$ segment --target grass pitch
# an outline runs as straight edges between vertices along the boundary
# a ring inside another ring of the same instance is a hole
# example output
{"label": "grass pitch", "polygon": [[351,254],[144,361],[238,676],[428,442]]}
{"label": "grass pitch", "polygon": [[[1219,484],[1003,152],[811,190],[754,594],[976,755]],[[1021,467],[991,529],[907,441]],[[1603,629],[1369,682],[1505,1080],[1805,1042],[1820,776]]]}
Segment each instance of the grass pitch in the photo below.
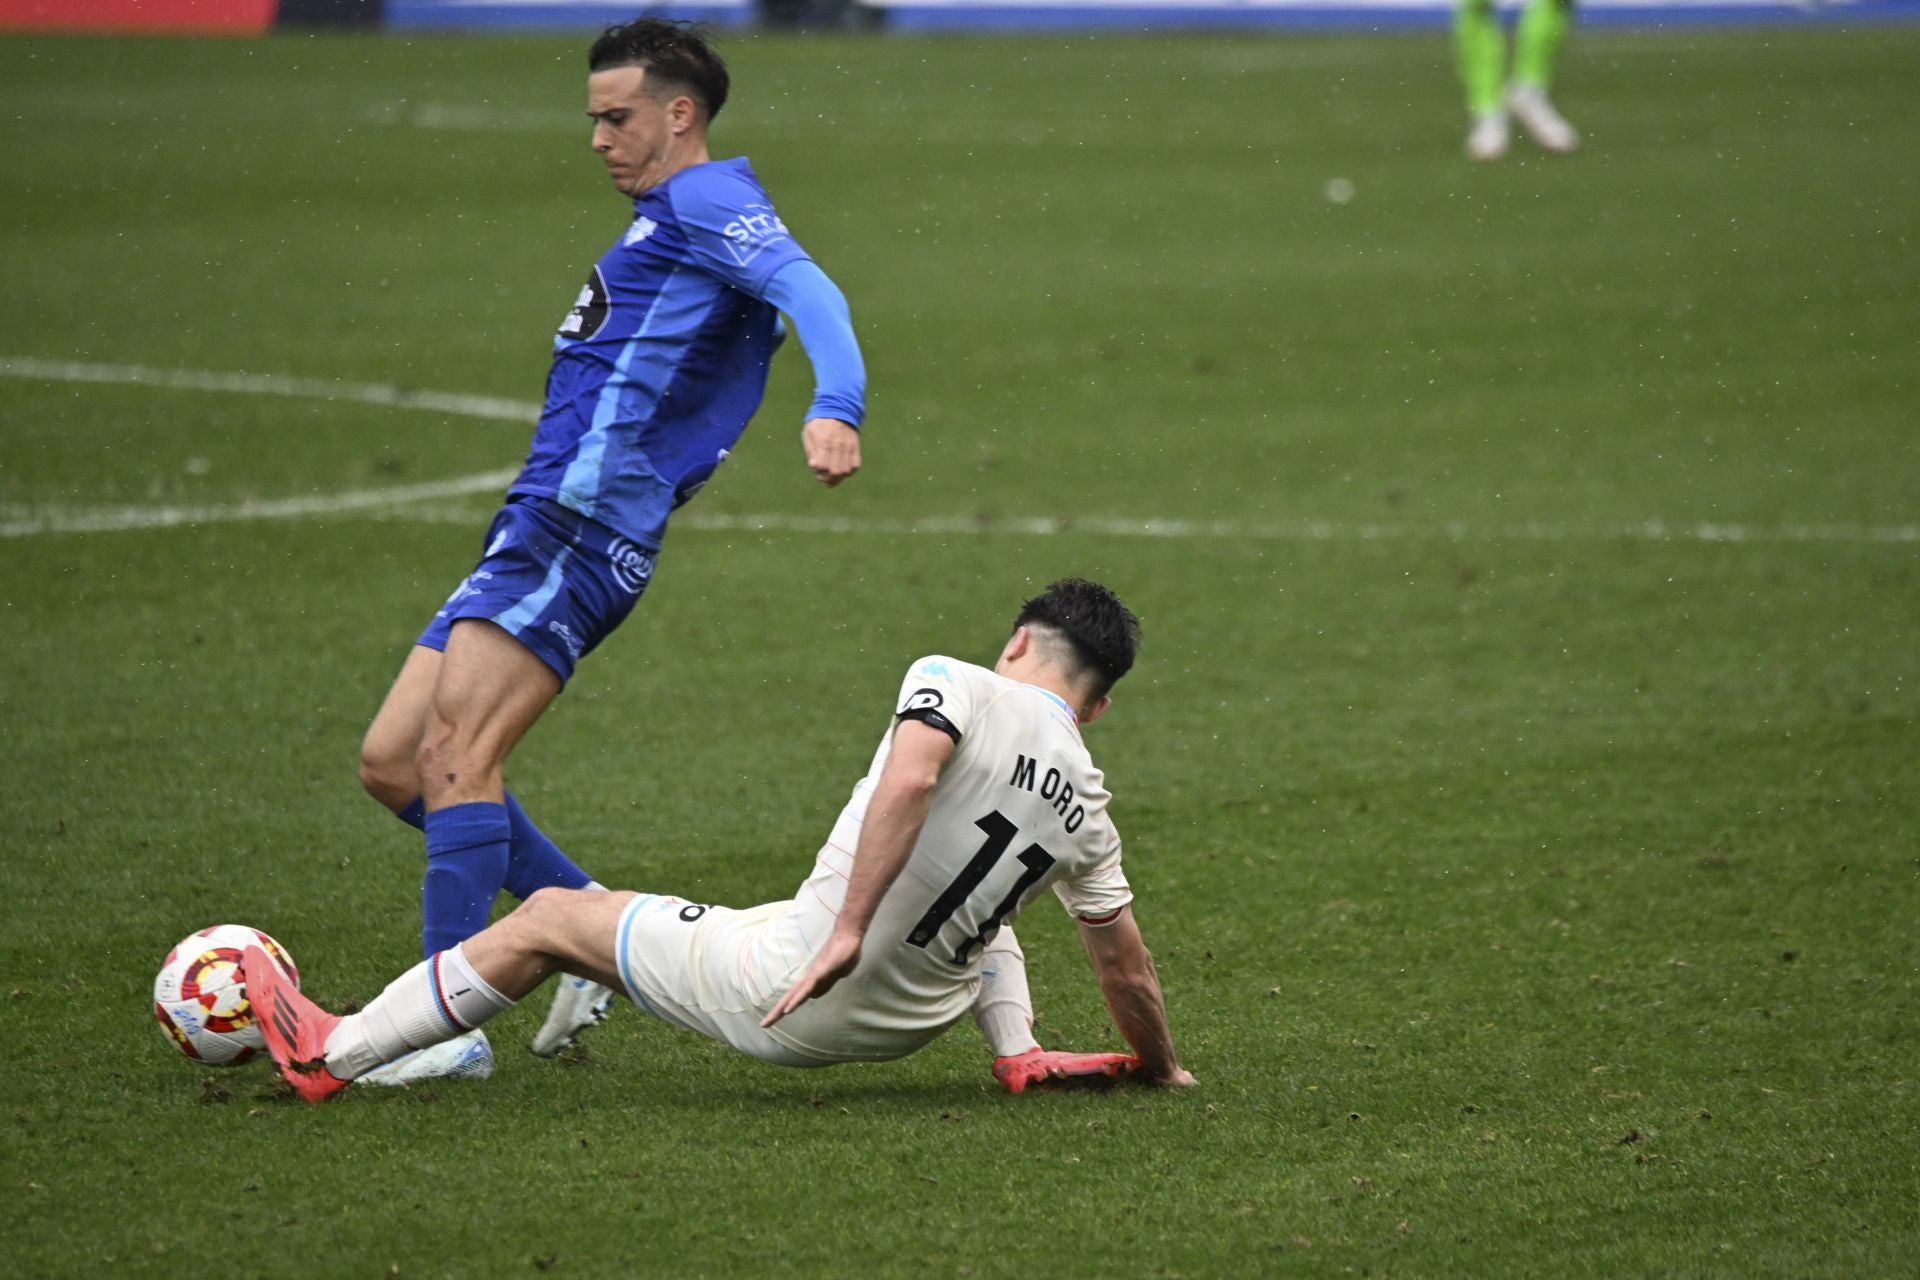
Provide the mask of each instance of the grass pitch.
{"label": "grass pitch", "polygon": [[[1575,35],[1559,97],[1588,138],[1582,155],[1470,169],[1442,38],[729,42],[739,87],[715,134],[719,154],[749,153],[792,226],[852,298],[874,381],[867,472],[835,494],[812,486],[792,441],[807,372],[784,355],[761,422],[673,534],[646,602],[528,739],[511,775],[532,813],[603,880],[740,905],[789,893],[872,748],[902,665],[929,649],[989,657],[1019,596],[1069,571],[1109,580],[1147,619],[1147,649],[1091,743],[1109,779],[1194,1092],[1007,1099],[968,1027],[902,1064],[798,1074],[751,1064],[622,1009],[573,1064],[520,1054],[544,1001],[495,1022],[496,1079],[298,1107],[257,1068],[207,1073],[169,1055],[147,1012],[151,973],[175,938],[223,919],[274,931],[322,1001],[364,1000],[416,956],[418,841],[357,793],[356,741],[413,635],[478,553],[486,493],[294,519],[216,520],[239,503],[338,498],[511,468],[526,427],[364,403],[7,375],[0,383],[0,524],[196,508],[189,524],[0,541],[0,741],[4,741],[0,1225],[10,1275],[1596,1275],[1855,1276],[1909,1272],[1916,1252],[1916,631],[1920,629],[1914,345],[1920,314],[1911,77],[1920,31]],[[274,375],[535,400],[551,331],[624,214],[585,150],[579,41],[282,39],[260,42],[0,42],[0,358]],[[1023,921],[1046,1042],[1079,1049],[1114,1042],[1066,923],[1044,903]]]}

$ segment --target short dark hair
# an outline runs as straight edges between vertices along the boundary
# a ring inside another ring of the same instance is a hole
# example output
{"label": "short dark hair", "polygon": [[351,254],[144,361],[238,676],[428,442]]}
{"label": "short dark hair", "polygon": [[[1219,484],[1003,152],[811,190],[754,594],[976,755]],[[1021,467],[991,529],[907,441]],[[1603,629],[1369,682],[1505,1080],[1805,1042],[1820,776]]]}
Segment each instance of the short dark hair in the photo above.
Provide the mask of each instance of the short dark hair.
{"label": "short dark hair", "polygon": [[1088,680],[1095,698],[1101,697],[1130,670],[1140,641],[1140,620],[1107,587],[1084,579],[1070,578],[1052,582],[1043,593],[1025,601],[1013,625],[1049,629],[1064,640],[1079,668],[1074,674]]}
{"label": "short dark hair", "polygon": [[731,80],[724,61],[707,42],[704,29],[699,24],[644,17],[606,28],[589,49],[588,58],[590,73],[632,65],[647,69],[647,80],[667,83],[687,91],[704,110],[709,121],[717,115],[727,100]]}

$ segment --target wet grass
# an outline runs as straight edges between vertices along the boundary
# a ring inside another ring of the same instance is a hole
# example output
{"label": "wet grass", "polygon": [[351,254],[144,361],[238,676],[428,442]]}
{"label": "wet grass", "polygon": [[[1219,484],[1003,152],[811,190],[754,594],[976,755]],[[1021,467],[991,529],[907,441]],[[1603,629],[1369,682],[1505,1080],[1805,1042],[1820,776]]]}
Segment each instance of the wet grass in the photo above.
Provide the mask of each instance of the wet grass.
{"label": "wet grass", "polygon": [[[751,153],[793,227],[851,295],[874,377],[868,473],[833,495],[810,488],[790,439],[807,377],[787,355],[756,431],[688,515],[846,516],[851,533],[676,528],[651,594],[515,758],[514,786],[555,837],[606,881],[743,905],[788,893],[870,753],[903,664],[929,650],[988,656],[1019,594],[1066,571],[1108,579],[1146,616],[1149,647],[1090,741],[1111,776],[1140,910],[1199,1091],[1007,1099],[967,1029],[898,1065],[792,1074],[741,1060],[622,1010],[570,1064],[520,1054],[539,1010],[503,1017],[496,1079],[299,1108],[250,1067],[213,1075],[171,1057],[146,1008],[152,970],[178,935],[224,918],[272,929],[323,1001],[363,1000],[416,954],[418,845],[355,787],[356,740],[413,634],[475,556],[488,501],[456,498],[412,519],[339,517],[8,539],[0,566],[5,931],[0,931],[0,1229],[11,1275],[481,1275],[1867,1275],[1905,1271],[1917,1243],[1915,632],[1920,616],[1912,334],[1920,330],[1909,31],[1577,37],[1560,97],[1590,141],[1580,157],[1469,170],[1437,40],[739,42],[721,149]],[[294,39],[265,42],[1,42],[0,355],[320,377],[533,399],[549,332],[622,217],[567,121],[580,77],[568,43]],[[18,506],[214,504],[409,483],[512,466],[526,438],[517,425],[276,398],[9,379],[0,385],[0,502]],[[1043,905],[1023,926],[1047,1040],[1089,1048],[1113,1040],[1067,926]],[[1179,538],[1119,537],[1098,522],[1152,517],[1228,527]],[[876,533],[933,516],[980,532]]]}

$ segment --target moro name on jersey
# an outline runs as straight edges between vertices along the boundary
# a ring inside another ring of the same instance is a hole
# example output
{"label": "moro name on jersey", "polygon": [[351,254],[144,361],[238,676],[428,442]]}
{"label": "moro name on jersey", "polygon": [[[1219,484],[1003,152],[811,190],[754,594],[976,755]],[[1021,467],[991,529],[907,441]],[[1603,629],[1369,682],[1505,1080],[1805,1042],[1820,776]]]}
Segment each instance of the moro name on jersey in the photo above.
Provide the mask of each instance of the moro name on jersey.
{"label": "moro name on jersey", "polygon": [[1016,760],[1008,785],[1031,792],[1037,792],[1041,798],[1050,802],[1053,809],[1063,819],[1062,826],[1070,834],[1078,830],[1086,817],[1084,808],[1074,802],[1074,788],[1057,767],[1049,767],[1044,776],[1038,775],[1038,761],[1016,752]]}

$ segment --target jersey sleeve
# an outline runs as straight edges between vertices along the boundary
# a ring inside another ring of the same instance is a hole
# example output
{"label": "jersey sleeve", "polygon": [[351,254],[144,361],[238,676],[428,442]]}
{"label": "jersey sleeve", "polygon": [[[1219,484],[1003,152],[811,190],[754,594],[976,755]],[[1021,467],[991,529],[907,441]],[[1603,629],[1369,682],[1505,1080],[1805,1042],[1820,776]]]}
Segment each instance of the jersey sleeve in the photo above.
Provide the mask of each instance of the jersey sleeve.
{"label": "jersey sleeve", "polygon": [[739,174],[719,173],[710,178],[670,186],[669,197],[692,261],[699,269],[755,297],[764,299],[767,283],[779,269],[793,262],[810,260],[781,219],[763,189]]}
{"label": "jersey sleeve", "polygon": [[1116,833],[1106,856],[1077,876],[1062,876],[1053,883],[1054,892],[1068,912],[1082,923],[1093,926],[1110,925],[1133,900],[1133,895],[1121,865],[1121,843]]}
{"label": "jersey sleeve", "polygon": [[950,658],[934,655],[915,661],[903,680],[896,706],[896,720],[917,720],[945,733],[958,743],[971,726],[979,700],[977,683],[968,678],[969,666]]}

